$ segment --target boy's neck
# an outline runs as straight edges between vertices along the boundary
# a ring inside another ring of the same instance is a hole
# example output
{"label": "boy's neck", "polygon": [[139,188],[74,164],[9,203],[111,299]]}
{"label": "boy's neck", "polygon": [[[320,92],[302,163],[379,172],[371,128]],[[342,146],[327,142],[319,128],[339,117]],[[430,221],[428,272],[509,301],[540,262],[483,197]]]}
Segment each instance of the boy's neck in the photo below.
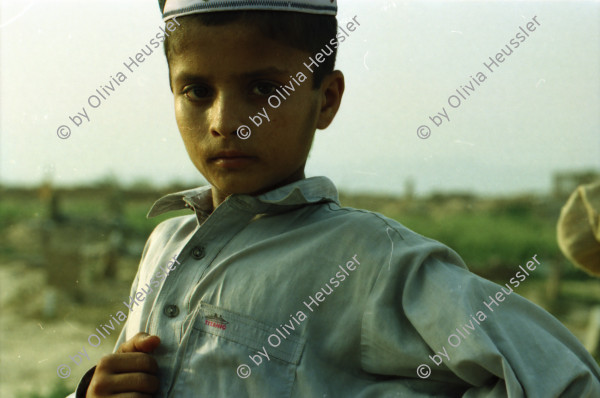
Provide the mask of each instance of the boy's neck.
{"label": "boy's neck", "polygon": [[[253,193],[248,193],[248,195],[255,196],[262,194],[297,181],[299,181],[305,178],[304,167],[303,167],[285,179],[280,181],[276,184],[269,187]],[[219,190],[212,186],[212,197],[213,207],[211,213],[222,203],[231,195],[231,193],[227,193]]]}

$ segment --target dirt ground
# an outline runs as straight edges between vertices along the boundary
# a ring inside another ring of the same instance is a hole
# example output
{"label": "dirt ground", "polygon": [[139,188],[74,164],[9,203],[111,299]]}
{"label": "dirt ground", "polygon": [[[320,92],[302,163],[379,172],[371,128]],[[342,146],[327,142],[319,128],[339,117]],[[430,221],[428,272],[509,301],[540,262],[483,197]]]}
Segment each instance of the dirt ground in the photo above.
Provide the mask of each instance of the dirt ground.
{"label": "dirt ground", "polygon": [[[107,319],[124,305],[116,303],[106,303],[98,299],[101,305],[92,306],[70,302],[64,295],[47,285],[45,273],[39,269],[32,269],[23,263],[15,262],[0,266],[0,397],[14,398],[23,393],[36,392],[46,394],[58,381],[63,380],[65,385],[74,389],[82,375],[104,355],[111,352],[118,336],[116,330],[95,348],[88,343],[88,336],[95,332],[96,326]],[[129,286],[121,282],[97,284],[93,292],[85,296],[98,295],[105,298],[115,297],[122,300],[128,295]],[[58,377],[57,368],[64,364],[71,368],[70,377],[62,379]],[[76,355],[84,351],[89,357],[79,361]],[[78,365],[70,359],[71,356],[80,362]],[[53,317],[47,316],[54,313]]]}

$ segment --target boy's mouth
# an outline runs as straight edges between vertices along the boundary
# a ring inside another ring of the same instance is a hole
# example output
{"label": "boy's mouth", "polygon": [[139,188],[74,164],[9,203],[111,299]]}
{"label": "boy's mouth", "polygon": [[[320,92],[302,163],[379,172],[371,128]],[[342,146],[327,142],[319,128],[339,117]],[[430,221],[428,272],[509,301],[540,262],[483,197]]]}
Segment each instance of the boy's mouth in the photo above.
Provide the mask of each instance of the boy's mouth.
{"label": "boy's mouth", "polygon": [[211,157],[209,160],[215,164],[215,165],[223,168],[232,169],[242,168],[248,166],[252,162],[256,160],[256,157],[250,155],[240,151],[234,150],[229,150],[225,151],[222,151]]}

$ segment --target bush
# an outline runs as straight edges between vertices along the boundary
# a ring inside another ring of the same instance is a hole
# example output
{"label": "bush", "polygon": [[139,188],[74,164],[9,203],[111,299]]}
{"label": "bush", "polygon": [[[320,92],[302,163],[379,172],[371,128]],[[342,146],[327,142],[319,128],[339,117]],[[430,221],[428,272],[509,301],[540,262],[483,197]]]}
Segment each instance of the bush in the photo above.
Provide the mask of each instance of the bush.
{"label": "bush", "polygon": [[56,381],[51,390],[45,395],[43,395],[37,392],[33,392],[26,394],[20,394],[18,398],[64,398],[73,392],[73,390],[67,387],[62,380],[58,380],[60,381]]}

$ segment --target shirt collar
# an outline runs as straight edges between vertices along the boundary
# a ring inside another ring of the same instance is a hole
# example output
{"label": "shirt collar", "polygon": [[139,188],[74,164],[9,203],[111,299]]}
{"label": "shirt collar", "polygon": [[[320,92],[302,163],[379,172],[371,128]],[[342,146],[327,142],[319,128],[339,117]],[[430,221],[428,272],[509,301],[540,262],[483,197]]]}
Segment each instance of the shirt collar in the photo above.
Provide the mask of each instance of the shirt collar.
{"label": "shirt collar", "polygon": [[[321,176],[303,179],[281,187],[257,196],[241,194],[235,194],[225,199],[243,209],[260,213],[275,213],[281,211],[285,208],[302,206],[308,204],[323,202],[334,202],[339,205],[338,193],[333,182],[326,177]],[[212,207],[212,195],[210,186],[201,187],[169,194],[162,197],[154,203],[147,215],[148,219],[167,212],[189,208],[204,215],[210,214]]]}

